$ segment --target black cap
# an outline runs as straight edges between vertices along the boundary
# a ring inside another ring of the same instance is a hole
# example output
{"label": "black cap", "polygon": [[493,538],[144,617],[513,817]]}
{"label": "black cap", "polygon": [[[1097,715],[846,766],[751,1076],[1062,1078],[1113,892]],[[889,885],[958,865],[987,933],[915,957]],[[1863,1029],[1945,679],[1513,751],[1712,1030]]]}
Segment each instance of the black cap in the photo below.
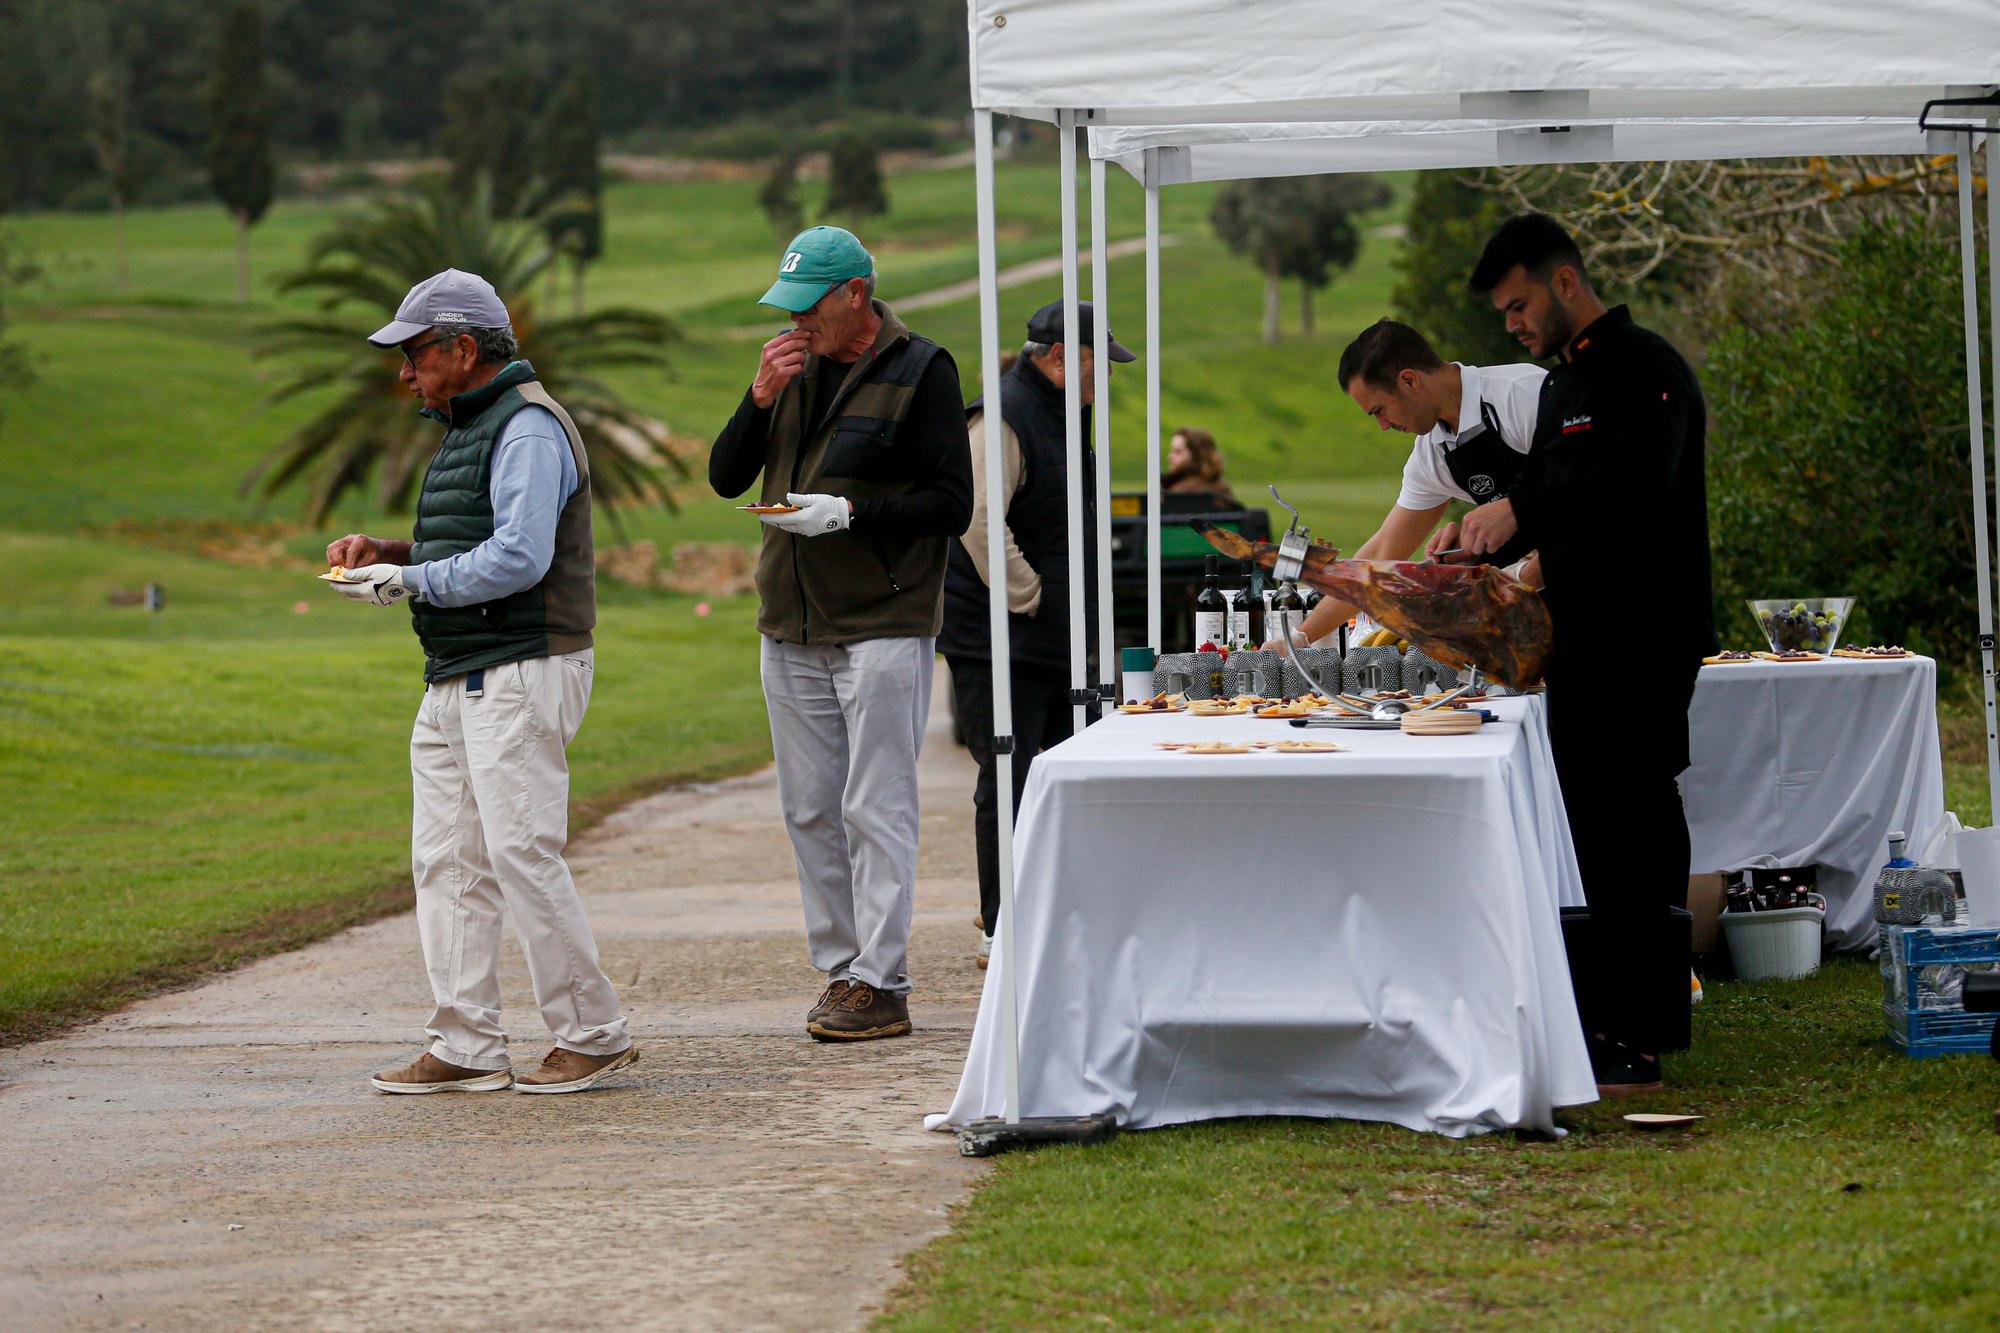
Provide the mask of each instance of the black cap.
{"label": "black cap", "polygon": [[[1042,306],[1027,322],[1027,336],[1031,341],[1052,345],[1064,342],[1063,302],[1055,301]],[[1079,302],[1080,343],[1088,348],[1095,345],[1094,311],[1091,302]],[[1107,328],[1107,353],[1110,361],[1122,363],[1136,361],[1136,355],[1117,341],[1114,334]]]}

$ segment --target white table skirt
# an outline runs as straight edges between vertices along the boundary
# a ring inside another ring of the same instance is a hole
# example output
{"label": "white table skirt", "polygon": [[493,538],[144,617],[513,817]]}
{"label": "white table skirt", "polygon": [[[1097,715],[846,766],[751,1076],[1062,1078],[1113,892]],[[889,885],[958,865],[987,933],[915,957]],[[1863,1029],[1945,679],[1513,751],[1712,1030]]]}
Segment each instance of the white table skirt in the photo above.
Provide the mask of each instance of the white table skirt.
{"label": "white table skirt", "polygon": [[[1456,1136],[1500,1127],[1552,1131],[1555,1107],[1595,1101],[1595,1087],[1571,992],[1557,907],[1581,900],[1572,848],[1550,761],[1540,699],[1506,699],[1491,705],[1506,718],[1469,737],[1412,738],[1399,733],[1303,730],[1256,718],[1111,717],[1039,758],[1026,793],[1016,843],[1022,1114],[1036,1117],[1109,1113],[1134,1128],[1241,1115],[1299,1115],[1384,1121]],[[1004,1114],[999,978],[1010,960],[996,946],[963,1078],[952,1108],[933,1127]],[[1351,748],[1339,754],[1195,756],[1157,751],[1155,740],[1326,737]]]}
{"label": "white table skirt", "polygon": [[1818,864],[1820,890],[1828,899],[1827,938],[1836,948],[1861,949],[1874,942],[1872,891],[1876,871],[1887,860],[1887,833],[1906,831],[1915,856],[1944,813],[1943,782],[1936,712],[1936,667],[1927,657],[1874,662],[1840,659],[1788,664],[1758,662],[1703,667],[1690,709],[1690,768],[1681,779],[1692,843],[1691,873]]}

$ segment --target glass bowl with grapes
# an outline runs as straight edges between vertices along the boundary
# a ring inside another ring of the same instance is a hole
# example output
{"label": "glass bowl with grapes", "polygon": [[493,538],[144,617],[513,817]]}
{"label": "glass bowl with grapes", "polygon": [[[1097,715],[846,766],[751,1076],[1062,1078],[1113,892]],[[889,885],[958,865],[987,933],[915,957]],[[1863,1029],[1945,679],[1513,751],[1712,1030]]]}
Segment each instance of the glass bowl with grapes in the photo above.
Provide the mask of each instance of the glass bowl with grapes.
{"label": "glass bowl with grapes", "polygon": [[1748,603],[1773,653],[1809,652],[1823,655],[1830,654],[1837,646],[1855,601],[1852,597],[1756,599]]}

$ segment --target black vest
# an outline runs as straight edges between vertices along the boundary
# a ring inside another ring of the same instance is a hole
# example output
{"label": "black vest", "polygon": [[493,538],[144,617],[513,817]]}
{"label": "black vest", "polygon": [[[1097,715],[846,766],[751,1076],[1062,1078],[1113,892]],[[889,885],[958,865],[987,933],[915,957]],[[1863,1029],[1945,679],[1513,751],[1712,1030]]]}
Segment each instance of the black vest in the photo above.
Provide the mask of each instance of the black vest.
{"label": "black vest", "polygon": [[[1004,519],[1025,559],[1041,579],[1041,598],[1034,616],[1008,615],[1011,660],[1067,669],[1070,661],[1070,635],[1067,533],[1067,480],[1064,393],[1023,357],[1001,379],[1001,415],[1019,439],[1023,465],[1022,487],[1005,507]],[[945,577],[943,626],[937,649],[948,657],[991,657],[988,592],[961,540],[953,540]],[[1083,415],[1084,564],[1087,644],[1093,642],[1096,612],[1094,452],[1091,446],[1090,408]],[[967,407],[968,419],[983,412],[983,397]],[[987,505],[989,523],[997,506],[989,495]],[[1004,568],[992,571],[995,579],[1005,579]]]}
{"label": "black vest", "polygon": [[[577,438],[568,442],[578,473],[578,487],[559,513],[552,565],[538,584],[488,603],[443,608],[415,598],[409,602],[415,628],[426,654],[425,679],[432,683],[500,663],[578,651],[591,646],[595,624],[594,571],[588,462]],[[486,385],[452,399],[449,415],[424,410],[451,426],[426,470],[418,497],[412,564],[430,563],[468,551],[494,536],[495,521],[490,490],[492,452],[507,421],[533,400],[523,392],[537,382],[531,364],[516,360]],[[539,395],[569,430],[571,424],[545,395]]]}

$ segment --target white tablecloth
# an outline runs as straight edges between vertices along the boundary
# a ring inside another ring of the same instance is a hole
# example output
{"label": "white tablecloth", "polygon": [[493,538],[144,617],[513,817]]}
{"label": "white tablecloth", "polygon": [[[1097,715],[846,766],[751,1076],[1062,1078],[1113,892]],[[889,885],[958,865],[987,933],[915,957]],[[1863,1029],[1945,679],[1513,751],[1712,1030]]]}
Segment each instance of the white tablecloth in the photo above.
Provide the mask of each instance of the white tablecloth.
{"label": "white tablecloth", "polygon": [[[1491,705],[1506,718],[1469,737],[1413,738],[1397,733],[1305,730],[1255,718],[1111,717],[1039,758],[1025,796],[1016,849],[1022,1114],[1036,1116],[1108,1113],[1134,1128],[1230,1116],[1290,1114],[1385,1121],[1457,1136],[1500,1126],[1552,1131],[1555,1107],[1595,1101],[1595,1087],[1573,1001],[1556,908],[1582,900],[1562,805],[1550,765],[1540,699],[1507,699]],[[1000,978],[1008,961],[996,947],[961,1085],[945,1124],[1003,1114]],[[1193,756],[1156,750],[1157,739],[1332,738],[1351,748],[1338,754]]]}
{"label": "white tablecloth", "polygon": [[1681,780],[1692,842],[1691,873],[1819,864],[1819,887],[1828,899],[1828,939],[1835,947],[1859,950],[1874,942],[1872,891],[1876,871],[1887,859],[1887,833],[1906,831],[1915,856],[1945,811],[1936,706],[1936,667],[1927,657],[1874,662],[1831,658],[1813,663],[1752,663],[1707,666],[1701,670],[1690,712],[1690,767]]}

